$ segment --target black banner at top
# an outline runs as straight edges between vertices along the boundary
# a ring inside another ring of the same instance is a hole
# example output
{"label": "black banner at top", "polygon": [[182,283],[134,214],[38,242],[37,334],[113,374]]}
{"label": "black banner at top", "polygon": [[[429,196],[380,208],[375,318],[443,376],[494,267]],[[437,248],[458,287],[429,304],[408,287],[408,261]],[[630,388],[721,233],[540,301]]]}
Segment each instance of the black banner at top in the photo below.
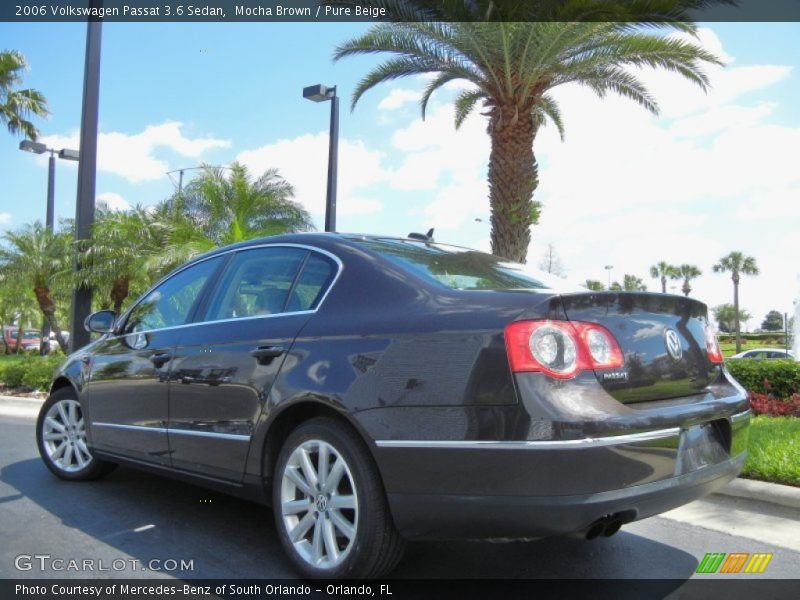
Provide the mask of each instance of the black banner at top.
{"label": "black banner at top", "polygon": [[596,21],[658,22],[673,20],[703,22],[800,22],[800,0],[3,0],[0,4],[0,22],[78,22],[92,20],[115,22],[362,22],[399,21],[515,21],[519,22]]}

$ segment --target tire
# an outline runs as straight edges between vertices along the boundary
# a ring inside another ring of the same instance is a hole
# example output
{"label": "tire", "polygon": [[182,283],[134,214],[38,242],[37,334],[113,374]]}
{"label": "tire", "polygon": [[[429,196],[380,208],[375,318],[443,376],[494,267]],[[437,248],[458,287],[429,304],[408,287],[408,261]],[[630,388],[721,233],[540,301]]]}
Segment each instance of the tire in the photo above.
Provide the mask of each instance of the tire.
{"label": "tire", "polygon": [[[342,578],[356,579],[381,577],[393,569],[402,556],[406,544],[394,526],[376,465],[364,443],[349,427],[332,418],[314,418],[300,425],[292,431],[283,445],[275,466],[272,495],[273,508],[277,531],[284,549],[297,570],[306,577],[313,579]],[[323,454],[327,455],[327,469],[319,463]],[[327,471],[327,477],[318,477],[322,471]],[[333,478],[339,479],[333,488]],[[322,478],[327,485],[319,485]]]}
{"label": "tire", "polygon": [[96,479],[105,475],[115,468],[116,464],[103,461],[93,456],[86,444],[85,427],[80,403],[73,389],[66,387],[58,390],[49,396],[41,408],[36,425],[37,444],[41,456],[47,468],[59,478],[72,481],[84,481]]}

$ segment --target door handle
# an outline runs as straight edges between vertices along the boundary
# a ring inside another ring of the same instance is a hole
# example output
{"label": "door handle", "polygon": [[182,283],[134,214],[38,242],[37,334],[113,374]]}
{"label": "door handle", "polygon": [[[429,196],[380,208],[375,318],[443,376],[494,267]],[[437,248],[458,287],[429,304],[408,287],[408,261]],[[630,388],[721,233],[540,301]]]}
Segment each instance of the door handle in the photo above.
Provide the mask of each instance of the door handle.
{"label": "door handle", "polygon": [[282,355],[285,351],[284,347],[280,346],[259,346],[249,353],[258,360],[259,364],[268,364],[273,359]]}
{"label": "door handle", "polygon": [[158,353],[151,355],[150,359],[157,368],[162,366],[166,363],[172,359],[172,354],[167,352],[161,352],[163,353]]}

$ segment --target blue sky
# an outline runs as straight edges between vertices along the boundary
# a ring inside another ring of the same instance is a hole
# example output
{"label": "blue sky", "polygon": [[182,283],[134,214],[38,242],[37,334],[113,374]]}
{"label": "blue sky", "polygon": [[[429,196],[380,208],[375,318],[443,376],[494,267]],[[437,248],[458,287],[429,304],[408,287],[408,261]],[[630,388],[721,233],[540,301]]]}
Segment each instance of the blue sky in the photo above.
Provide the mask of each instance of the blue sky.
{"label": "blue sky", "polygon": [[[338,84],[342,97],[339,230],[397,234],[437,227],[437,239],[488,249],[488,227],[474,219],[489,217],[484,180],[488,146],[483,119],[476,114],[456,133],[448,103],[456,88],[446,90],[433,102],[427,122],[420,122],[416,98],[425,81],[410,78],[368,93],[351,114],[348,94],[376,58],[331,62],[333,46],[367,28],[364,24],[108,24],[104,25],[100,109],[101,154],[97,182],[98,198],[114,206],[156,203],[174,190],[166,171],[206,163],[227,164],[238,158],[257,172],[271,166],[280,168],[321,227],[324,202],[328,107],[302,100],[301,87],[318,82]],[[541,185],[537,198],[545,204],[540,225],[534,227],[529,262],[536,265],[549,243],[554,245],[570,277],[605,279],[604,264],[614,264],[613,276],[636,272],[655,291],[659,283],[646,277],[647,267],[660,259],[698,264],[705,274],[695,285],[695,295],[711,305],[730,300],[729,280],[711,273],[711,263],[730,250],[740,249],[756,256],[764,275],[743,285],[742,302],[756,317],[749,325],[756,327],[768,309],[790,310],[798,292],[800,172],[796,165],[800,135],[800,43],[800,24],[738,24],[705,25],[701,40],[730,63],[711,74],[713,89],[708,96],[668,75],[647,75],[664,111],[656,118],[623,100],[598,101],[584,91],[569,88],[558,92],[568,131],[564,144],[548,129],[537,140]],[[53,116],[40,124],[48,143],[76,147],[80,113],[85,26],[78,24],[0,24],[0,47],[21,50],[32,65],[25,82],[46,94]],[[17,139],[0,136],[0,229],[14,228],[45,214],[46,161],[16,150]],[[56,216],[74,216],[76,171],[73,163],[58,161]]]}

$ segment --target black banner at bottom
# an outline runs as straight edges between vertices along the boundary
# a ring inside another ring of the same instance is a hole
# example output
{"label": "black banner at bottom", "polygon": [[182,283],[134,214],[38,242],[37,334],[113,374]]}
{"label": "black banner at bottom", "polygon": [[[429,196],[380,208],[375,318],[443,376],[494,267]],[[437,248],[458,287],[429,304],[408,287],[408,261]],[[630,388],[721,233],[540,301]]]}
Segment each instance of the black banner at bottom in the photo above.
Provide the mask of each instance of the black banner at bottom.
{"label": "black banner at bottom", "polygon": [[674,598],[684,600],[723,598],[727,600],[779,600],[800,598],[800,580],[757,579],[743,577],[726,579],[658,580],[647,579],[567,580],[552,579],[534,580],[391,580],[356,582],[287,580],[191,580],[157,579],[122,580],[98,579],[0,580],[0,598],[4,600],[14,599],[49,600],[159,600],[163,599],[188,600],[224,600],[291,599],[326,600],[379,598],[383,600],[430,599],[442,600],[503,599],[575,598],[621,600],[660,598]]}

